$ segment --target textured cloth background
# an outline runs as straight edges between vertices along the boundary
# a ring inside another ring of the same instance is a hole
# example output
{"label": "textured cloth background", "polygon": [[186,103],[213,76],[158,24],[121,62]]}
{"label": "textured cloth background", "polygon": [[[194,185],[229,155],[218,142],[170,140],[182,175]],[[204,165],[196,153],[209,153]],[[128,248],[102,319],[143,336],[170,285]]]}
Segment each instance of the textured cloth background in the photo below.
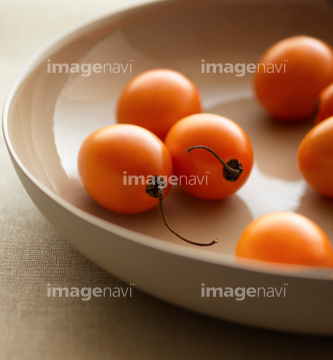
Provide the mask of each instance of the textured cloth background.
{"label": "textured cloth background", "polygon": [[[131,298],[93,298],[89,301],[83,301],[79,298],[47,298],[47,284],[63,287],[102,287],[127,286],[86,259],[67,243],[48,223],[38,211],[26,194],[15,174],[1,136],[0,145],[0,353],[0,360],[117,359],[167,360],[188,359],[285,359],[333,359],[333,341],[329,338],[309,337],[277,333],[240,326],[200,316],[162,302],[135,290]],[[26,62],[40,47],[64,30],[96,16],[130,5],[135,5],[138,1],[83,0],[79,1],[61,0],[0,0],[0,105],[2,106],[10,85]]]}

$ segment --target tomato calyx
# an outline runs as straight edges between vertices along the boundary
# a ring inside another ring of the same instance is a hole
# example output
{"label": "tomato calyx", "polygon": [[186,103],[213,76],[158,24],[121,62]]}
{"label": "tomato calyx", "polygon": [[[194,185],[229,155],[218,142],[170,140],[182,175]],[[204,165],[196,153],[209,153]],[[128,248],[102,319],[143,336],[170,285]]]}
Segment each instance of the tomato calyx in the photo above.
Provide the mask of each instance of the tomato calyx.
{"label": "tomato calyx", "polygon": [[159,202],[159,206],[163,221],[168,230],[176,236],[182,240],[190,244],[197,246],[205,247],[206,246],[210,246],[218,242],[217,238],[213,239],[210,243],[200,243],[192,241],[182,236],[172,229],[167,222],[163,206],[163,197],[164,191],[167,186],[165,179],[161,176],[154,176],[149,179],[146,188],[146,192],[150,197],[158,198]]}
{"label": "tomato calyx", "polygon": [[[232,182],[237,181],[239,177],[243,171],[243,167],[241,163],[236,159],[233,159],[226,163],[229,166],[223,168],[223,177],[227,180]],[[230,171],[233,170],[235,171]]]}
{"label": "tomato calyx", "polygon": [[193,150],[196,149],[203,149],[208,151],[214,155],[219,161],[222,164],[223,168],[223,177],[228,181],[234,182],[237,181],[243,171],[243,167],[241,163],[236,159],[233,159],[226,163],[224,161],[215,151],[210,148],[206,146],[201,145],[197,145],[186,149],[186,153],[188,153]]}
{"label": "tomato calyx", "polygon": [[148,180],[146,188],[146,193],[150,196],[156,198],[160,197],[159,196],[159,192],[162,192],[163,193],[167,185],[165,180],[164,177],[160,176],[153,176]]}

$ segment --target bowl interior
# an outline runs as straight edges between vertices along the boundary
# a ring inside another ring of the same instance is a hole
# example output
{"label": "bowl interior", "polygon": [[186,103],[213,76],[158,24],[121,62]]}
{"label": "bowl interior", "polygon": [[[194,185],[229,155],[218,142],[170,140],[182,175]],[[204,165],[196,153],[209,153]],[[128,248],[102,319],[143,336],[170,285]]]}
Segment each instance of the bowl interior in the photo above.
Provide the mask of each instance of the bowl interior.
{"label": "bowl interior", "polygon": [[[208,241],[217,236],[220,240],[218,244],[201,251],[233,255],[238,237],[247,224],[253,219],[268,212],[284,210],[295,211],[314,219],[333,240],[332,214],[333,206],[331,201],[319,195],[307,186],[300,176],[296,164],[297,146],[312,124],[289,126],[274,122],[259,106],[254,98],[252,86],[253,74],[242,72],[242,64],[256,63],[263,51],[274,42],[289,36],[303,34],[318,37],[333,45],[333,8],[324,1],[305,3],[294,2],[282,3],[227,1],[190,2],[180,1],[130,11],[125,15],[115,15],[90,25],[63,39],[41,55],[21,85],[12,102],[8,116],[8,134],[14,151],[20,162],[35,179],[60,197],[80,209],[109,222],[166,241],[188,246],[166,231],[157,208],[139,215],[126,216],[109,212],[92,201],[81,186],[77,170],[77,154],[83,140],[94,130],[116,122],[115,109],[120,91],[129,79],[143,70],[160,67],[175,69],[184,73],[197,84],[201,92],[204,112],[215,113],[228,117],[242,126],[252,141],[255,157],[255,164],[249,180],[237,194],[221,201],[205,201],[193,198],[177,187],[173,188],[164,202],[168,219],[176,231],[193,240]],[[202,63],[239,64],[234,73],[202,73]],[[68,64],[73,73],[51,73],[53,64]],[[100,64],[106,68],[105,74],[92,71],[92,64]],[[81,72],[75,74],[78,65]]]}

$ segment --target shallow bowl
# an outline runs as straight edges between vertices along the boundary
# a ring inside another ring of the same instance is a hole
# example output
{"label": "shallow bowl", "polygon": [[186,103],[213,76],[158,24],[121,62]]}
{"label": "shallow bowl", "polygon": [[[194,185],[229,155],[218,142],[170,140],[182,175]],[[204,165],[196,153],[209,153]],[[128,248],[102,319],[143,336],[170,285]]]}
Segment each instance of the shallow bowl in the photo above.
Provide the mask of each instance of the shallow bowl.
{"label": "shallow bowl", "polygon": [[[242,73],[243,64],[255,63],[269,45],[285,37],[300,34],[313,35],[333,44],[333,8],[324,1],[309,2],[219,1],[191,1],[181,0],[149,4],[104,17],[65,34],[37,55],[24,70],[10,91],[4,110],[3,131],[10,155],[21,182],[38,208],[60,233],[84,255],[119,278],[156,297],[199,313],[244,324],[286,331],[333,335],[333,271],[316,268],[262,264],[254,261],[240,262],[233,256],[237,240],[244,227],[253,219],[265,213],[283,210],[295,211],[314,219],[333,240],[333,204],[310,189],[300,177],[296,164],[296,154],[299,143],[312,124],[286,126],[273,121],[255,101],[252,87],[253,73]],[[180,233],[194,240],[209,241],[216,236],[221,240],[211,248],[197,248],[181,242],[164,228],[158,208],[142,214],[128,216],[111,213],[94,203],[84,191],[77,173],[77,154],[83,139],[95,129],[116,122],[115,109],[120,91],[129,79],[141,71],[158,67],[171,68],[183,72],[197,84],[201,92],[204,111],[229,117],[241,125],[251,138],[255,154],[255,165],[248,182],[238,193],[223,201],[205,201],[193,198],[174,187],[164,202],[169,222]],[[234,73],[206,72],[206,63],[222,64],[231,63],[234,67]],[[206,295],[207,287],[235,289],[233,297]],[[242,296],[247,287],[264,288],[258,297]],[[96,72],[91,64],[107,64],[105,73]],[[68,64],[71,71],[62,66],[62,73],[55,64]],[[75,72],[73,63],[78,65],[80,72]],[[274,295],[263,292],[272,288]]]}

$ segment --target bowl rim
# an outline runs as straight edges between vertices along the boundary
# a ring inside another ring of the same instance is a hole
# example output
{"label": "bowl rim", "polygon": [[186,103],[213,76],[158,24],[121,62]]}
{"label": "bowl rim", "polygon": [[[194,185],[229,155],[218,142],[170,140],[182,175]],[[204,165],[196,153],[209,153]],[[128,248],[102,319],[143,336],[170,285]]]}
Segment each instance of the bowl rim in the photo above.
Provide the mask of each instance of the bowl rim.
{"label": "bowl rim", "polygon": [[[4,105],[2,117],[2,130],[6,146],[12,161],[14,162],[30,182],[45,195],[61,207],[90,224],[103,229],[118,236],[156,250],[202,262],[209,263],[234,269],[278,276],[286,276],[298,278],[312,279],[333,281],[332,271],[328,269],[315,267],[283,264],[272,264],[249,259],[244,259],[240,262],[235,263],[234,256],[227,254],[201,251],[197,248],[187,247],[180,243],[173,243],[128,229],[100,218],[76,207],[48,188],[35,177],[23,164],[15,151],[8,130],[9,120],[9,113],[15,97],[30,74],[40,66],[45,59],[60,49],[83,36],[89,32],[116,21],[119,16],[126,17],[142,12],[148,15],[151,10],[173,7],[191,6],[208,2],[201,0],[196,0],[190,4],[185,0],[171,0],[167,1],[154,1],[108,13],[77,25],[61,33],[43,46],[28,62],[19,73],[9,90]],[[209,3],[220,2],[215,0],[210,0]]]}

